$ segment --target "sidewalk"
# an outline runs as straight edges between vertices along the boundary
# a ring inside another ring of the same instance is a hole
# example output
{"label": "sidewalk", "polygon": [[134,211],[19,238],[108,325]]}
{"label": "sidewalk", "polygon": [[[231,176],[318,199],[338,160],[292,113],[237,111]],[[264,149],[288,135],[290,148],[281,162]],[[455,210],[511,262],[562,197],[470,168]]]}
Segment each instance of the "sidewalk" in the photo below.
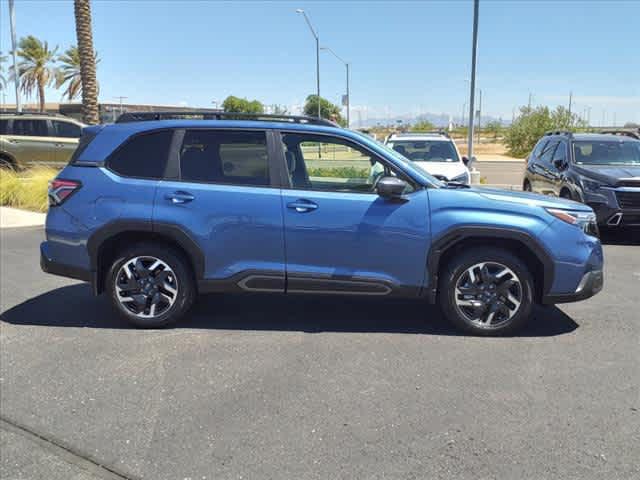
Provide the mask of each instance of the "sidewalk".
{"label": "sidewalk", "polygon": [[2,206],[0,209],[0,228],[13,228],[17,227],[40,226],[44,225],[46,214],[42,213],[33,212]]}

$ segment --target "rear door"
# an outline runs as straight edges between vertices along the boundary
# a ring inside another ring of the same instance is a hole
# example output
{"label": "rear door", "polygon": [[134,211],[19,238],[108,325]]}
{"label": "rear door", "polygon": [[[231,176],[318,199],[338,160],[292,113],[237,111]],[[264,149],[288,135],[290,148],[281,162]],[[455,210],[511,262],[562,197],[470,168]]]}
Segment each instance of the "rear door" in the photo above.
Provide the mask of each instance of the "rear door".
{"label": "rear door", "polygon": [[197,245],[204,257],[202,290],[227,290],[284,291],[285,275],[283,225],[280,192],[270,159],[271,132],[259,129],[233,130],[196,128],[176,131],[170,161],[174,168],[158,186],[153,215],[154,229],[160,229],[167,225],[175,225],[188,235]]}
{"label": "rear door", "polygon": [[78,144],[81,133],[81,127],[78,125],[72,122],[61,120],[51,120],[51,136],[55,151],[54,152],[54,161],[62,163],[67,163],[70,159]]}
{"label": "rear door", "polygon": [[29,118],[14,118],[10,125],[10,130],[4,138],[10,146],[12,155],[17,159],[19,163],[44,162],[53,162],[55,157],[54,154],[55,150],[51,138],[49,137],[48,122],[46,118],[39,119]]}

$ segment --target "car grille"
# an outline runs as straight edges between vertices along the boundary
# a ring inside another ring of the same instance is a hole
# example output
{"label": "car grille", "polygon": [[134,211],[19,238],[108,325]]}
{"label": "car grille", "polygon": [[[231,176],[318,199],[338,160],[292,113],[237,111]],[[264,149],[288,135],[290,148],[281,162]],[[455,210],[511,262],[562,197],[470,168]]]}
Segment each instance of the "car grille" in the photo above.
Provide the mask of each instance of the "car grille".
{"label": "car grille", "polygon": [[640,208],[640,192],[624,192],[618,191],[616,193],[617,201],[621,208]]}
{"label": "car grille", "polygon": [[630,178],[628,179],[622,179],[618,181],[616,185],[622,187],[640,187],[640,178]]}

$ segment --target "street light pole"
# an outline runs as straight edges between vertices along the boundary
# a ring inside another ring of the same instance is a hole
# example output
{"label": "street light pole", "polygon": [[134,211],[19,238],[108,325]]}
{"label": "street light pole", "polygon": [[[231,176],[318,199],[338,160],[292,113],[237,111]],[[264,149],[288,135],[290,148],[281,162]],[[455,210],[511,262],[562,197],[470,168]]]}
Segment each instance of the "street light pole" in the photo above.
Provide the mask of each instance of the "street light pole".
{"label": "street light pole", "polygon": [[468,157],[472,167],[472,172],[475,173],[475,168],[473,160],[473,142],[475,109],[475,89],[476,73],[477,51],[478,20],[479,6],[479,0],[474,0],[473,32],[472,49],[472,66],[470,88],[470,109],[468,135]]}
{"label": "street light pole", "polygon": [[306,13],[303,9],[297,9],[295,12],[303,15],[316,42],[316,68],[317,98],[318,104],[317,113],[317,117],[321,119],[320,89],[320,57],[319,53],[320,49],[319,42],[319,36],[317,32],[312,25],[309,18]]}
{"label": "street light pole", "polygon": [[321,47],[321,49],[330,52],[334,56],[342,63],[345,65],[346,69],[346,106],[347,128],[351,127],[350,126],[350,89],[349,85],[350,69],[350,64],[343,59],[334,52],[331,48],[327,47]]}
{"label": "street light pole", "polygon": [[16,40],[15,19],[15,15],[14,0],[9,0],[10,31],[11,35],[12,49],[13,66],[14,70],[14,81],[16,104],[16,111],[21,112],[22,110],[19,91],[19,74],[17,64],[17,47]]}

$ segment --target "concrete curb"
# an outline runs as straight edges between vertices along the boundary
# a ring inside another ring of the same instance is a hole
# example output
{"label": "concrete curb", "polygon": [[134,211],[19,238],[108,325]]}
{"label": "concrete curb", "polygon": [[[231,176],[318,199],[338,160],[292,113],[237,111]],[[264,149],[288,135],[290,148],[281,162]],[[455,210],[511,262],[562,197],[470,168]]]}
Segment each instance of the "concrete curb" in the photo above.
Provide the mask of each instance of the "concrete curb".
{"label": "concrete curb", "polygon": [[43,226],[45,222],[46,214],[17,209],[3,206],[4,207],[0,207],[0,228],[12,228],[36,226]]}

